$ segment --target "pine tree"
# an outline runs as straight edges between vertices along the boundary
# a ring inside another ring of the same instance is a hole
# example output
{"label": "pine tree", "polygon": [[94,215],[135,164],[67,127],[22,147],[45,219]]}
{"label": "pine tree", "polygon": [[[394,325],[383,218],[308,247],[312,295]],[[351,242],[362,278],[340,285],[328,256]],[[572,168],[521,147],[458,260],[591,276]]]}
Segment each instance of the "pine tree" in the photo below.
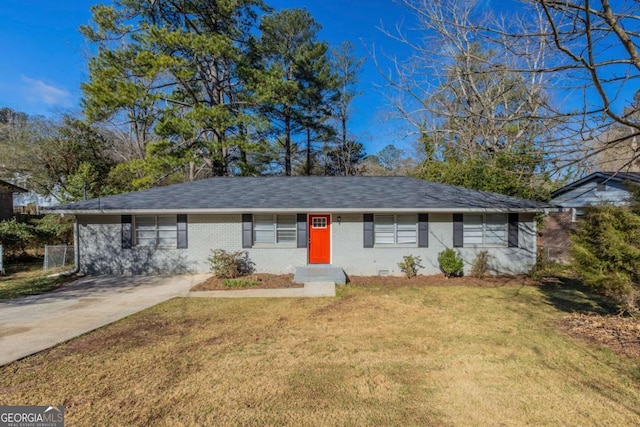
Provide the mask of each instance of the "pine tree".
{"label": "pine tree", "polygon": [[[89,63],[89,81],[83,85],[85,114],[92,120],[115,120],[130,127],[130,133],[144,139],[138,162],[130,165],[140,179],[150,175],[151,180],[142,179],[143,185],[157,185],[168,177],[179,175],[184,179],[212,175],[219,176],[233,173],[242,154],[254,150],[247,131],[256,127],[255,118],[246,112],[247,101],[242,70],[257,26],[257,12],[267,8],[260,0],[182,0],[177,2],[153,0],[116,0],[112,6],[93,6],[93,25],[80,28],[86,37],[97,46],[97,53]],[[167,157],[165,162],[147,162],[150,158]]]}
{"label": "pine tree", "polygon": [[321,27],[305,9],[290,9],[263,17],[260,27],[262,35],[256,49],[258,53],[254,55],[259,61],[264,73],[253,79],[253,87],[261,102],[260,112],[270,119],[273,136],[281,143],[284,150],[284,175],[292,175],[292,160],[295,156],[295,143],[292,136],[302,133],[306,135],[307,142],[307,174],[311,168],[312,150],[311,146],[312,132],[319,133],[323,131],[322,122],[327,118],[326,102],[335,86],[335,80],[332,75],[327,55],[327,44],[318,40],[317,35]]}

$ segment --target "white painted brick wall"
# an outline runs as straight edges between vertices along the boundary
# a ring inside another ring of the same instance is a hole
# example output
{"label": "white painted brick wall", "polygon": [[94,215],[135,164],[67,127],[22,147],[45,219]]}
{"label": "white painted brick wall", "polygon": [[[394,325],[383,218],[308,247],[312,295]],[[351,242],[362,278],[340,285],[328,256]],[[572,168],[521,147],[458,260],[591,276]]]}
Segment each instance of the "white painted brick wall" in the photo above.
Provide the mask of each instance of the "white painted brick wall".
{"label": "white painted brick wall", "polygon": [[[121,249],[121,227],[119,215],[105,216],[79,216],[81,271],[95,274],[127,274],[193,272],[209,272],[208,258],[212,249],[223,249],[229,251],[242,251],[242,230],[241,215],[188,215],[188,249],[163,248],[159,249],[135,248],[125,250]],[[332,264],[344,268],[347,274],[355,275],[402,274],[397,265],[405,255],[421,256],[424,267],[420,274],[439,274],[437,255],[447,247],[452,247],[453,231],[452,214],[430,213],[429,218],[429,248],[418,248],[416,244],[403,247],[385,247],[363,248],[363,233],[362,214],[334,214],[332,228]],[[497,273],[525,273],[535,262],[535,221],[533,215],[522,215],[520,233],[520,248],[488,248],[493,257],[492,266]],[[307,264],[307,248],[255,247],[248,250],[251,260],[255,263],[256,271],[270,273],[294,273],[295,267]],[[458,248],[465,261],[465,269],[468,273],[475,257],[483,248]],[[337,216],[341,216],[341,223],[337,222]]]}

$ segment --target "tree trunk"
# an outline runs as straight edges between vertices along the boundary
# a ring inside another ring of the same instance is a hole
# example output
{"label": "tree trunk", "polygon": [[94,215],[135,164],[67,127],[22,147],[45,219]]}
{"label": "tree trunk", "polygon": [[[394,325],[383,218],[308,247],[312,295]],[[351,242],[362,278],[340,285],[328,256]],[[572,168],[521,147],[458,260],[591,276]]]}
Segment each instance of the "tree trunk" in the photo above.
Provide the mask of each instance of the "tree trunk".
{"label": "tree trunk", "polygon": [[311,141],[310,128],[307,127],[307,136],[306,157],[306,175],[309,176],[311,175]]}
{"label": "tree trunk", "polygon": [[347,144],[346,121],[346,114],[343,114],[341,118],[342,134],[342,143],[340,160],[343,164],[343,175],[347,176],[349,173],[350,159],[349,157],[350,153],[347,149]]}
{"label": "tree trunk", "polygon": [[285,176],[291,176],[291,108],[287,105],[285,108]]}

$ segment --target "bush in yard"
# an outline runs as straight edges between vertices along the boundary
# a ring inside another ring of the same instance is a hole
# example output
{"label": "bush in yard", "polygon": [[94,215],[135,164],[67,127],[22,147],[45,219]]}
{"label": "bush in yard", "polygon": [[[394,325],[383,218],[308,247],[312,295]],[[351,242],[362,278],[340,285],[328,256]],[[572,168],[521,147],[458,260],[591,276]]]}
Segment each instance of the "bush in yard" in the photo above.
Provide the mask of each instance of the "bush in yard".
{"label": "bush in yard", "polygon": [[247,251],[228,252],[221,249],[214,249],[208,259],[210,263],[212,273],[219,278],[234,278],[251,274],[254,270],[254,263],[249,259],[249,255]]}
{"label": "bush in yard", "polygon": [[417,274],[419,268],[425,268],[421,263],[422,259],[418,256],[409,255],[407,256],[403,256],[403,261],[397,264],[407,278],[415,277]]}
{"label": "bush in yard", "polygon": [[571,238],[572,245],[571,249],[572,263],[575,271],[585,284],[601,293],[614,298],[630,311],[637,311],[640,300],[640,213],[637,208],[606,206],[598,206],[590,209],[587,214],[579,223]]}
{"label": "bush in yard", "polygon": [[453,248],[448,248],[438,254],[438,261],[440,269],[444,274],[447,278],[454,277],[458,277],[463,275],[463,261],[461,257]]}
{"label": "bush in yard", "polygon": [[31,220],[35,228],[35,232],[38,242],[38,246],[42,246],[46,244],[52,245],[59,244],[69,244],[73,242],[73,222],[70,218],[57,215],[45,215],[41,218]]}
{"label": "bush in yard", "polygon": [[45,245],[58,244],[69,244],[73,242],[73,221],[69,218],[63,218],[57,215],[46,215],[41,218],[32,218],[25,221],[19,221],[14,218],[10,220],[0,221],[0,240],[7,258],[14,259],[22,258],[27,255],[42,255],[42,251]]}
{"label": "bush in yard", "polygon": [[27,249],[33,242],[35,238],[35,229],[31,224],[20,222],[18,223],[15,218],[10,220],[0,221],[0,242],[3,246],[3,249],[6,253],[8,257],[16,257],[25,255]]}
{"label": "bush in yard", "polygon": [[478,278],[484,278],[487,274],[489,270],[489,263],[491,256],[486,249],[479,252],[474,260],[471,271],[471,276]]}

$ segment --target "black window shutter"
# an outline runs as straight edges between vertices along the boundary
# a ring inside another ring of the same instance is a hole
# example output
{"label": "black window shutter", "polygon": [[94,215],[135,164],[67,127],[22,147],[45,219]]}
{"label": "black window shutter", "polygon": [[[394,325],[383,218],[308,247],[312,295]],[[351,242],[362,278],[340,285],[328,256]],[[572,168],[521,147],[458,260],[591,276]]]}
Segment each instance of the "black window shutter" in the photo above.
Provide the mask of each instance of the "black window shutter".
{"label": "black window shutter", "polygon": [[363,225],[364,237],[363,248],[372,248],[374,245],[374,214],[363,214]]}
{"label": "black window shutter", "polygon": [[519,247],[519,214],[515,213],[509,213],[508,218],[508,247]]}
{"label": "black window shutter", "polygon": [[463,225],[463,214],[453,214],[453,247],[463,247],[464,242]]}
{"label": "black window shutter", "polygon": [[132,216],[130,215],[122,215],[121,218],[122,240],[121,239],[122,249],[131,249],[133,241]]}
{"label": "black window shutter", "polygon": [[297,216],[297,248],[306,248],[308,240],[307,235],[307,214],[303,213],[299,213]]}
{"label": "black window shutter", "polygon": [[242,214],[242,248],[251,248],[253,244],[253,226],[252,222],[253,217],[252,214]]}
{"label": "black window shutter", "polygon": [[177,217],[177,248],[182,249],[188,248],[187,229],[187,214],[178,214]]}
{"label": "black window shutter", "polygon": [[428,247],[428,221],[429,221],[427,213],[418,214],[418,247]]}

